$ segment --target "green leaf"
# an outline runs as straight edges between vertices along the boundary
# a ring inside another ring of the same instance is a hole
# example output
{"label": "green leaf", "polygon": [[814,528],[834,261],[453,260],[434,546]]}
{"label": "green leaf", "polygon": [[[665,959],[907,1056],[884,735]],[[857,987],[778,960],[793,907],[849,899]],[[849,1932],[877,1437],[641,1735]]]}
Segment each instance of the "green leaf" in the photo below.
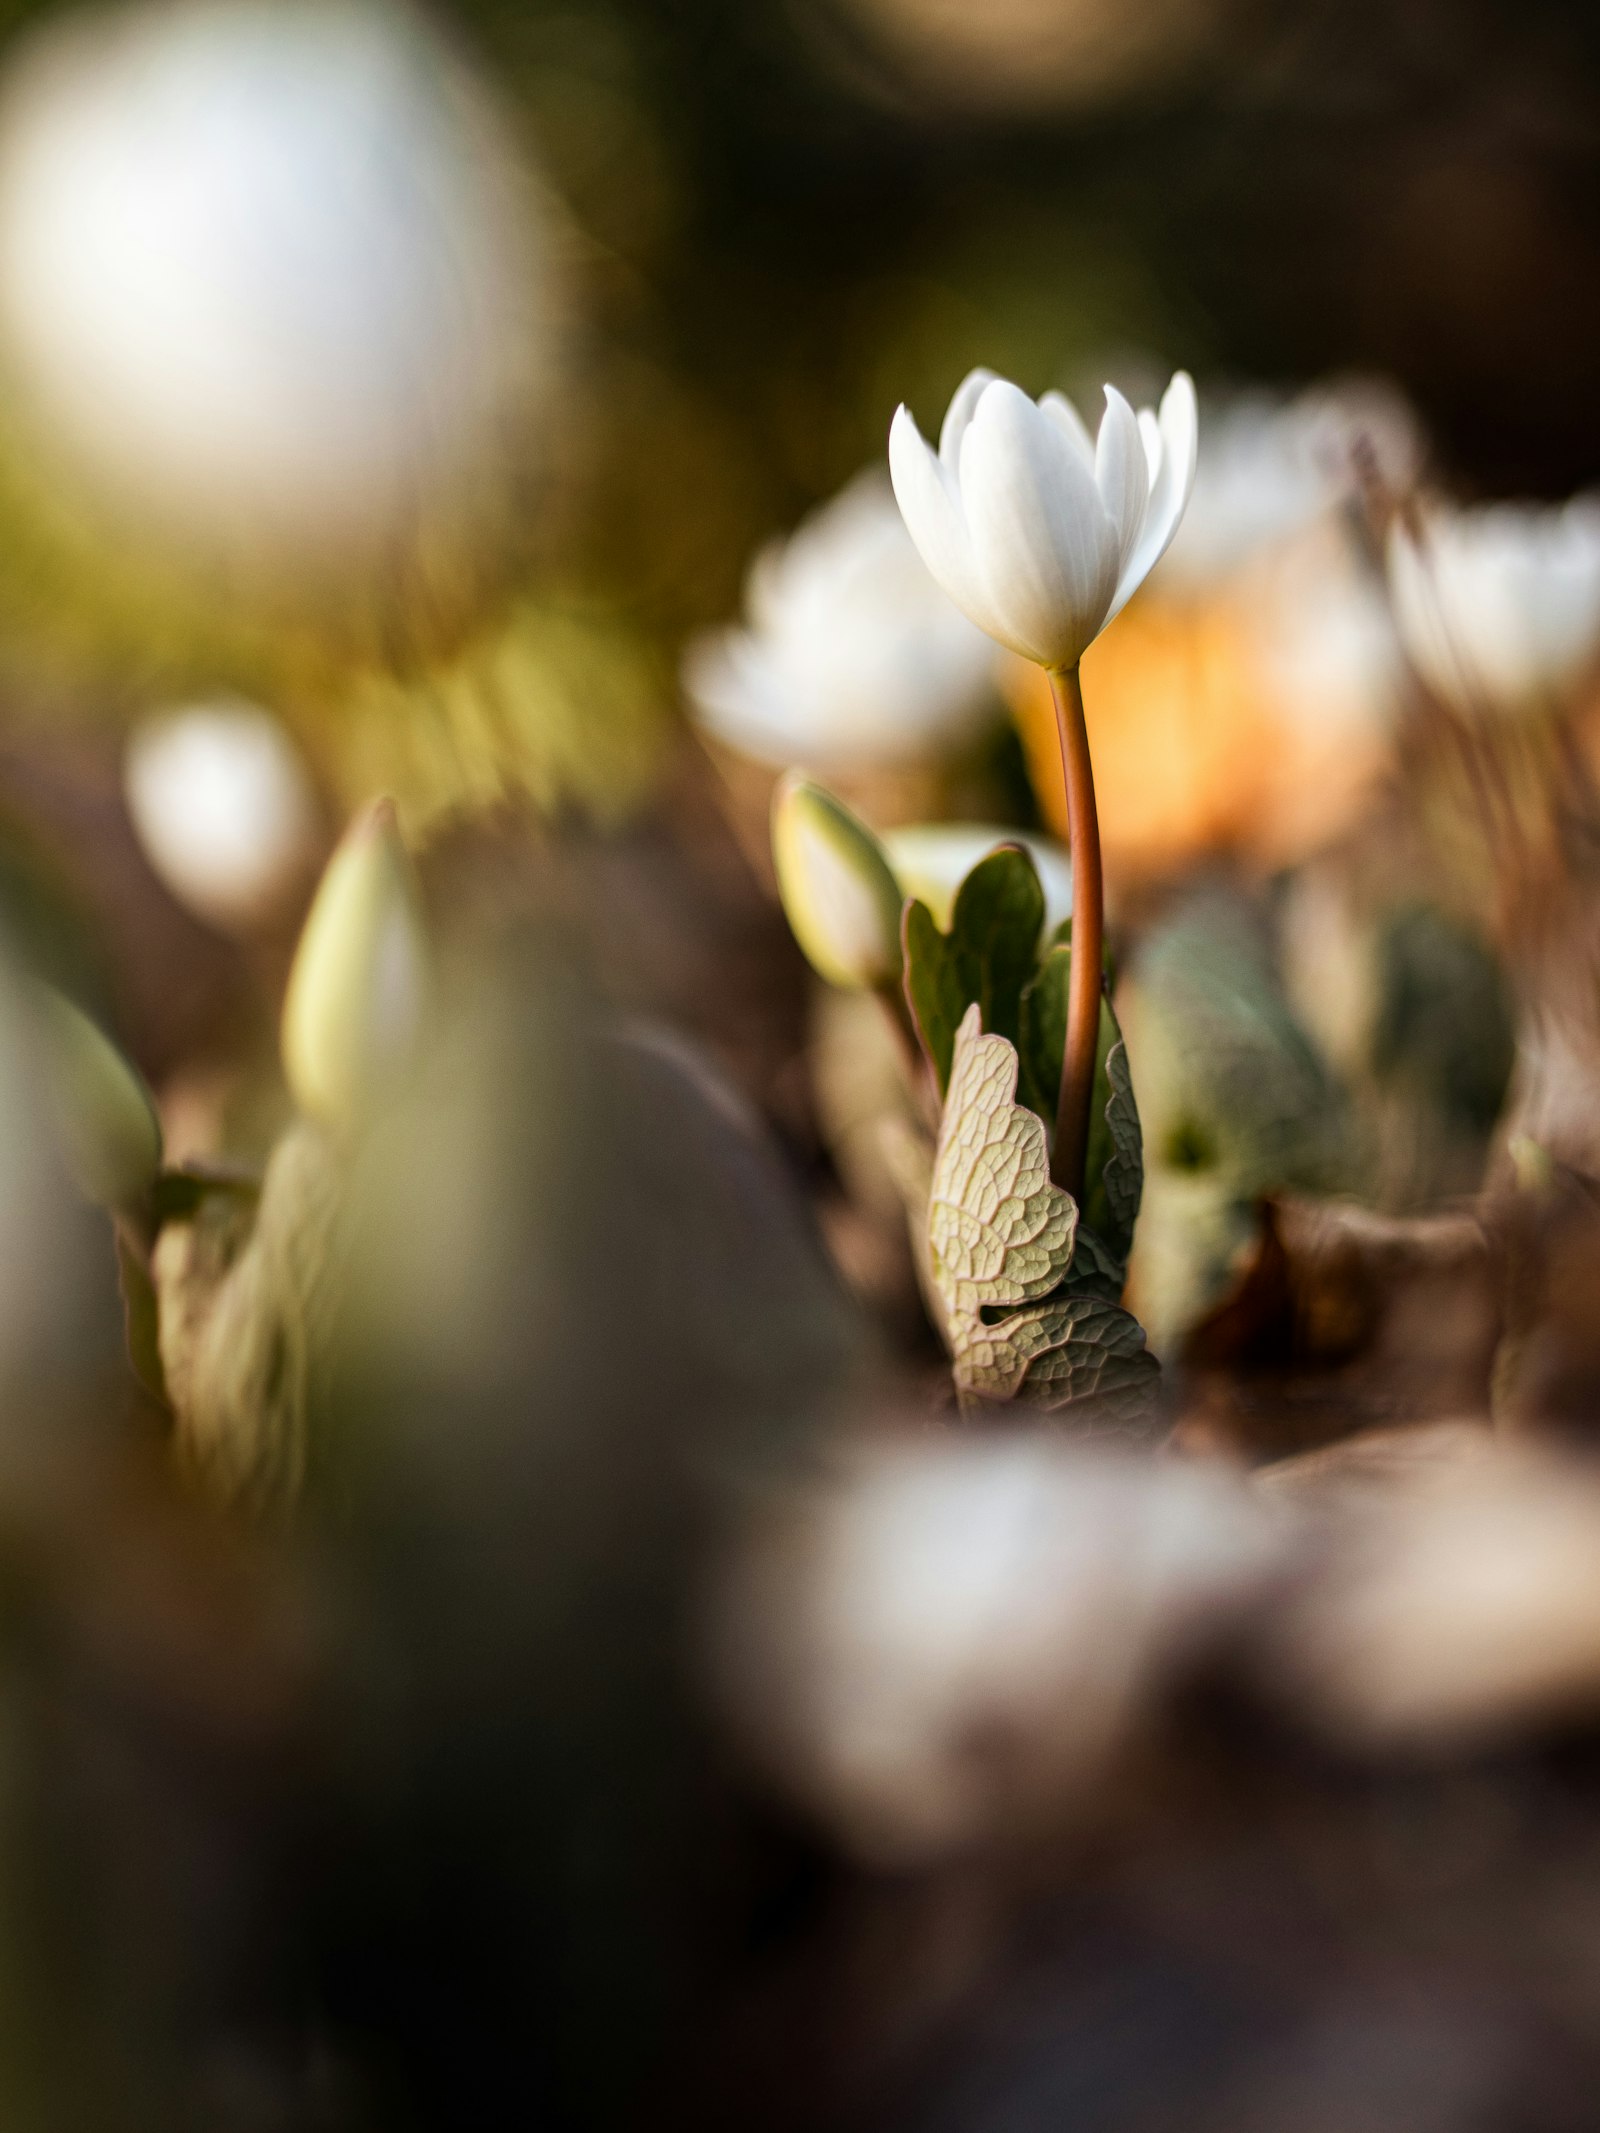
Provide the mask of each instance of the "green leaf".
{"label": "green leaf", "polygon": [[1081,1237],[1074,1200],[1050,1180],[1044,1124],[1035,1112],[1015,1102],[1020,1061],[1015,1046],[1002,1036],[982,1032],[976,1003],[969,1005],[953,1038],[951,1073],[928,1199],[926,1267],[959,1394],[966,1400],[1023,1400],[1052,1409],[1073,1406],[1090,1426],[1127,1428],[1147,1419],[1158,1369],[1140,1327],[1106,1292],[1121,1277],[1101,1243],[1087,1243],[1081,1284],[1070,1279]]}
{"label": "green leaf", "polygon": [[913,898],[905,906],[902,919],[903,986],[917,1031],[942,1093],[948,1085],[955,1030],[967,1003],[947,937],[940,932],[927,905]]}
{"label": "green leaf", "polygon": [[958,1381],[967,1392],[991,1400],[1019,1399],[1050,1412],[1075,1406],[1074,1423],[1087,1424],[1093,1432],[1142,1429],[1150,1423],[1159,1368],[1137,1320],[1115,1303],[1096,1295],[1069,1293],[990,1328],[968,1349]]}
{"label": "green leaf", "polygon": [[969,1004],[977,1006],[984,1030],[1018,1043],[1024,990],[1034,973],[1045,910],[1044,898],[1032,860],[1022,847],[1006,844],[987,856],[967,875],[956,895],[949,933],[941,933],[925,904],[913,899],[907,904],[902,925],[906,992],[926,1052],[934,1068],[942,1091],[948,1086],[956,1031]]}
{"label": "green leaf", "polygon": [[[1084,1223],[1104,1245],[1111,1261],[1125,1269],[1142,1192],[1143,1170],[1141,1133],[1121,1031],[1108,999],[1102,999],[1096,1074],[1086,1166],[1088,1184],[1083,1212]],[[1052,946],[1021,1000],[1020,1089],[1024,1101],[1053,1130],[1065,1040],[1071,964],[1070,943]]]}
{"label": "green leaf", "polygon": [[1256,1206],[1267,1194],[1347,1192],[1360,1183],[1360,1146],[1347,1096],[1286,999],[1270,938],[1259,911],[1242,897],[1212,889],[1194,896],[1155,924],[1145,936],[1123,992],[1149,1171],[1141,1220],[1141,1297],[1153,1339],[1174,1346],[1229,1292],[1258,1229]]}
{"label": "green leaf", "polygon": [[1062,943],[1049,948],[1022,997],[1019,1022],[1019,1096],[1043,1121],[1048,1132],[1053,1130],[1056,1117],[1067,1021],[1071,963],[1070,944]]}
{"label": "green leaf", "polygon": [[1250,910],[1214,893],[1198,898],[1152,930],[1143,944],[1129,990],[1144,1122],[1154,1168],[1208,1174],[1241,1203],[1284,1190],[1326,1193],[1350,1188],[1348,1106],[1343,1092],[1287,1001],[1267,943]]}
{"label": "green leaf", "polygon": [[1065,1286],[1076,1296],[1093,1296],[1113,1304],[1119,1304],[1126,1284],[1126,1260],[1113,1253],[1084,1222],[1080,1222],[1073,1259]]}
{"label": "green leaf", "polygon": [[[1096,1080],[1096,1107],[1090,1131],[1085,1221],[1125,1269],[1143,1189],[1143,1162],[1141,1129],[1130,1076],[1126,1046],[1109,1004],[1104,1004],[1101,1023],[1101,1057]],[[1106,1045],[1108,1026],[1112,1041]]]}

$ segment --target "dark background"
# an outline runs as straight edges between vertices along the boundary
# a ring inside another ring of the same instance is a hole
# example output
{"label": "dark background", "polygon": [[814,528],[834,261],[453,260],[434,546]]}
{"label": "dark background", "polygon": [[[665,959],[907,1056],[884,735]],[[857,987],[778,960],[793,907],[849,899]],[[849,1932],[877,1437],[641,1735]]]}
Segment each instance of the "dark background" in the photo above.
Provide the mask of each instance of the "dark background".
{"label": "dark background", "polygon": [[1349,369],[1389,372],[1418,402],[1447,475],[1475,493],[1567,494],[1600,473],[1600,416],[1590,386],[1600,360],[1600,16],[1589,6],[1485,0],[1238,0],[1201,21],[1186,56],[1039,81],[1026,95],[874,29],[871,0],[597,0],[592,6],[463,6],[452,17],[523,111],[538,152],[593,247],[591,327],[622,387],[583,517],[588,569],[666,621],[715,615],[733,599],[743,547],[875,455],[900,397],[931,424],[963,369],[981,359],[1033,388],[1136,350],[1158,368],[1182,361],[1203,380],[1293,381]]}

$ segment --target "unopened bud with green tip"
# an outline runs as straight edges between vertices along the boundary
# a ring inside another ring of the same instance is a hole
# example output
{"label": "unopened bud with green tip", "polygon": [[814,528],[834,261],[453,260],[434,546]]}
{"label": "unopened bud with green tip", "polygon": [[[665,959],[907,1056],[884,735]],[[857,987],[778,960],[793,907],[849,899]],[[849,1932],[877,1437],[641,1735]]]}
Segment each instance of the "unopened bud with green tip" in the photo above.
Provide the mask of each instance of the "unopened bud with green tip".
{"label": "unopened bud with green tip", "polygon": [[155,1104],[139,1071],[91,1018],[66,997],[45,986],[37,994],[37,1020],[48,1092],[64,1162],[86,1198],[113,1210],[136,1209],[154,1184],[162,1162],[162,1136]]}
{"label": "unopened bud with green tip", "polygon": [[774,862],[785,911],[797,940],[816,971],[831,984],[847,989],[878,989],[898,985],[901,969],[900,919],[903,897],[881,845],[870,829],[827,790],[792,773],[780,782],[774,798],[772,828]]}
{"label": "unopened bud with green tip", "polygon": [[303,1114],[338,1131],[355,1125],[409,1060],[420,1029],[427,982],[427,945],[417,880],[390,801],[377,801],[353,822],[329,861],[305,922],[290,974],[280,1030],[283,1066],[292,1096]]}

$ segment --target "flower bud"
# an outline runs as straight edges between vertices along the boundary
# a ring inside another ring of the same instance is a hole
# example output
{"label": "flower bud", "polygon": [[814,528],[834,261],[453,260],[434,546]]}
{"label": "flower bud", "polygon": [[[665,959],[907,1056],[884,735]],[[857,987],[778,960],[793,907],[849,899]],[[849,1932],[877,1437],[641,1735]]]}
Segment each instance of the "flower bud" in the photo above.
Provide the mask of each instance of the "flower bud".
{"label": "flower bud", "polygon": [[880,987],[898,982],[901,966],[900,929],[901,893],[880,845],[868,827],[823,788],[792,774],[780,782],[774,800],[772,830],[774,859],[784,908],[797,941],[818,973],[832,984],[848,989]]}
{"label": "flower bud", "polygon": [[281,1033],[283,1067],[294,1100],[304,1114],[336,1129],[354,1124],[382,1084],[406,1063],[420,1025],[426,977],[426,942],[415,874],[399,833],[392,803],[380,800],[354,821],[327,865],[299,941],[285,996]]}
{"label": "flower bud", "polygon": [[110,1209],[135,1206],[152,1186],[162,1162],[162,1137],[155,1106],[141,1075],[116,1045],[74,1003],[52,989],[41,988],[38,1003],[38,1026],[44,1055],[45,1075],[63,1158],[85,1197]]}

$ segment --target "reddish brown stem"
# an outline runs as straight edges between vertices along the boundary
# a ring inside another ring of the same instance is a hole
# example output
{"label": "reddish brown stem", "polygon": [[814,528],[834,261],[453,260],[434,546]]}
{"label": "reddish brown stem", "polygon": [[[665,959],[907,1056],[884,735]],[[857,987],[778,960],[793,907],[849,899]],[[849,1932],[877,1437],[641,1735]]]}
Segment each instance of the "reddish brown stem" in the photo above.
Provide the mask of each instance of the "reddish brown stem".
{"label": "reddish brown stem", "polygon": [[1065,778],[1073,886],[1072,949],[1067,1025],[1051,1164],[1053,1180],[1082,1205],[1102,997],[1103,884],[1099,830],[1088,735],[1078,668],[1049,670]]}

